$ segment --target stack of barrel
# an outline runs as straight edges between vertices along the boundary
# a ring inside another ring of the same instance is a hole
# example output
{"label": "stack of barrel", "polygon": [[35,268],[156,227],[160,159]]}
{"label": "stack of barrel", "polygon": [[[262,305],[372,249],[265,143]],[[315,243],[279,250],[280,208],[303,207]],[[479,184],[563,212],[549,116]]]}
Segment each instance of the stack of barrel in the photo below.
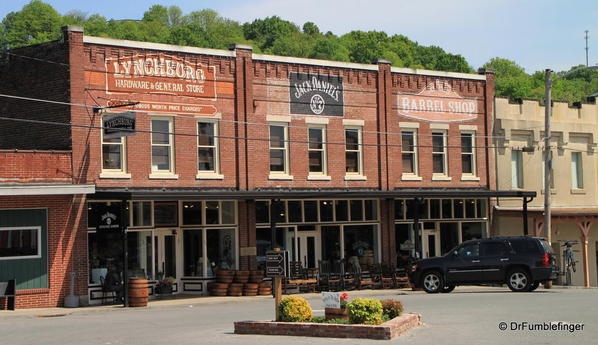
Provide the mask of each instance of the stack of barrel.
{"label": "stack of barrel", "polygon": [[264,281],[264,271],[260,270],[251,270],[253,271],[243,270],[236,271],[230,270],[218,270],[216,273],[216,282],[208,283],[208,290],[211,296],[243,296],[272,295],[272,283],[269,281]]}
{"label": "stack of barrel", "polygon": [[272,282],[270,281],[264,281],[258,284],[258,295],[272,295]]}
{"label": "stack of barrel", "polygon": [[235,271],[231,270],[216,270],[216,282],[208,283],[208,290],[211,296],[226,296],[228,292],[229,288],[235,277]]}

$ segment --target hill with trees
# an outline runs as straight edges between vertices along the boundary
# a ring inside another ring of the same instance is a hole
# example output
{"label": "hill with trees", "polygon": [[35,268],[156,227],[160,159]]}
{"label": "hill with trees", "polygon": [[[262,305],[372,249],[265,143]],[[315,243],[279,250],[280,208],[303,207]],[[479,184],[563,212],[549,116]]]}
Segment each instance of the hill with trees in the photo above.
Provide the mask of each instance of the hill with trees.
{"label": "hill with trees", "polygon": [[[38,0],[33,0],[19,11],[8,13],[0,25],[0,50],[4,51],[13,48],[60,39],[62,25],[82,25],[87,35],[111,38],[223,49],[234,43],[253,44],[255,52],[269,54],[362,63],[371,63],[374,58],[384,58],[390,60],[393,66],[468,73],[475,72],[463,56],[449,53],[437,46],[423,46],[402,35],[390,35],[381,31],[354,31],[338,36],[329,31],[323,34],[314,22],[306,22],[301,27],[294,23],[274,16],[243,23],[222,17],[215,10],[205,9],[185,14],[176,6],[152,5],[139,20],[120,20],[108,19],[99,14],[89,15],[78,10],[72,10],[62,16],[50,5]],[[543,70],[529,75],[513,61],[497,57],[492,59],[481,67],[496,70],[496,94],[516,98],[543,98]],[[590,94],[598,91],[598,71],[587,70],[575,73],[556,83],[553,92],[553,98],[577,102]]]}

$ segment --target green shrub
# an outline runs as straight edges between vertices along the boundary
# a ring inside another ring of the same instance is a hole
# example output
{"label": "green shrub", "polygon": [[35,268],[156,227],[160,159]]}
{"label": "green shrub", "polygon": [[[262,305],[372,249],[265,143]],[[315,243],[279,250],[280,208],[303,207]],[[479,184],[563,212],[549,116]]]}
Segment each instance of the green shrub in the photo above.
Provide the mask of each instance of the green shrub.
{"label": "green shrub", "polygon": [[312,320],[313,315],[311,306],[309,304],[304,298],[296,296],[290,296],[282,299],[279,305],[279,311],[280,321],[289,322],[306,322]]}
{"label": "green shrub", "polygon": [[398,300],[386,299],[388,300],[383,300],[381,301],[384,315],[386,315],[391,319],[400,316],[404,309],[402,303]]}
{"label": "green shrub", "polygon": [[382,305],[380,301],[375,299],[357,298],[351,302],[347,303],[347,307],[349,314],[351,323],[362,324],[371,324],[376,325],[382,323],[383,319],[383,310]]}

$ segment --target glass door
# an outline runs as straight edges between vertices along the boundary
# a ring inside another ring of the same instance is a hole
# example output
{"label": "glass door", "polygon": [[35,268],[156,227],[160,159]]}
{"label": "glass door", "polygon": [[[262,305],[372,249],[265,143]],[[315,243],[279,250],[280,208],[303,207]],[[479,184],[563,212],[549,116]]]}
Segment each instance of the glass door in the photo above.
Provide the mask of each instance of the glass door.
{"label": "glass door", "polygon": [[301,262],[303,267],[308,268],[316,268],[319,260],[321,259],[320,252],[321,254],[319,232],[317,231],[298,231],[296,236],[298,259]]}
{"label": "glass door", "polygon": [[156,278],[159,280],[169,277],[175,278],[177,282],[181,275],[179,271],[178,256],[178,232],[175,230],[157,230],[154,232],[155,250],[155,262]]}
{"label": "glass door", "polygon": [[428,258],[435,257],[440,255],[440,237],[434,230],[430,230],[424,229],[423,234],[423,242],[422,240],[423,248],[423,258]]}

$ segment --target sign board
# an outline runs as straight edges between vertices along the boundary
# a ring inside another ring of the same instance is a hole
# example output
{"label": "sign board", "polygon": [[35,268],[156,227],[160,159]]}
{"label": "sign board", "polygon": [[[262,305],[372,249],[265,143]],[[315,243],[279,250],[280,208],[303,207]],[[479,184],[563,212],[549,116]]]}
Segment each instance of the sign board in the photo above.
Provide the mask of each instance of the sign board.
{"label": "sign board", "polygon": [[415,248],[415,244],[408,240],[401,244],[400,245],[400,250],[414,250]]}
{"label": "sign board", "polygon": [[399,93],[397,99],[398,114],[403,117],[432,122],[459,122],[472,120],[476,119],[483,109],[483,100],[476,98],[465,98],[453,89],[449,82],[438,79],[429,83],[419,92],[415,94],[411,94]]}
{"label": "sign board", "polygon": [[130,136],[135,135],[135,127],[136,117],[135,113],[131,112],[125,112],[123,113],[119,113],[104,115],[102,119],[103,135],[103,139],[111,139],[118,138],[124,136]]}
{"label": "sign board", "polygon": [[323,116],[343,116],[343,82],[341,76],[318,75],[303,73],[291,72],[289,76],[290,88],[289,86],[290,114],[320,115]]}
{"label": "sign board", "polygon": [[96,229],[98,232],[113,231],[121,231],[123,228],[121,222],[121,212],[120,203],[114,203],[109,206],[107,205],[99,205],[100,208],[96,214],[99,218],[97,221],[97,225]]}
{"label": "sign board", "polygon": [[284,277],[286,274],[286,270],[288,259],[287,251],[268,251],[266,254],[266,277]]}
{"label": "sign board", "polygon": [[322,292],[322,300],[324,304],[325,308],[339,308],[341,307],[340,303],[340,299],[341,293],[339,292]]}

